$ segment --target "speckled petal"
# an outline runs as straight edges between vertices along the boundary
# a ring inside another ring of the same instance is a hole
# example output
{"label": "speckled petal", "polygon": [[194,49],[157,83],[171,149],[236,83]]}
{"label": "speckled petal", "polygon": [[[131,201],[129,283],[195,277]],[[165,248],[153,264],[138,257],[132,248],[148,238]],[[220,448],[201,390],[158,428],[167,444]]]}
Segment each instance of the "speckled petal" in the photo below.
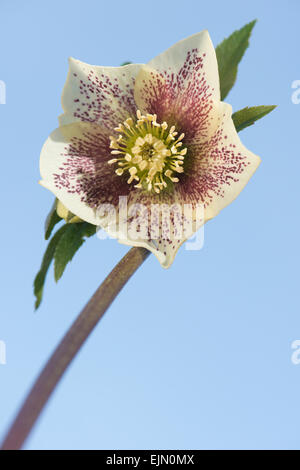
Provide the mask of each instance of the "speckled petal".
{"label": "speckled petal", "polygon": [[[169,267],[173,260],[177,249],[183,242],[181,238],[174,239],[176,232],[176,213],[171,210],[170,229],[166,235],[162,219],[151,218],[151,209],[152,205],[164,204],[169,208],[176,203],[180,204],[180,193],[167,195],[162,194],[158,195],[134,189],[132,185],[128,185],[125,180],[116,175],[112,167],[107,163],[111,156],[109,150],[109,141],[106,130],[93,123],[77,122],[55,130],[46,141],[41,152],[40,167],[42,179],[41,184],[54,193],[58,200],[71,212],[81,219],[95,225],[102,227],[109,235],[118,239],[121,243],[133,246],[142,246],[153,252],[163,267]],[[115,210],[116,219],[119,224],[117,228],[99,208],[109,203]],[[138,220],[146,220],[147,232],[143,238],[140,233],[132,237],[132,228],[138,224]],[[142,212],[132,212],[136,205],[142,208]],[[126,209],[121,201],[126,201]],[[154,230],[155,237],[150,229]]]}
{"label": "speckled petal", "polygon": [[195,34],[176,43],[164,52],[160,54],[149,62],[148,66],[154,69],[167,78],[172,79],[172,73],[177,79],[177,86],[183,87],[191,81],[191,77],[202,80],[204,76],[199,73],[203,70],[205,73],[205,80],[213,99],[220,100],[220,91],[218,67],[215,50],[208,31],[204,30],[205,31]]}
{"label": "speckled petal", "polygon": [[76,121],[95,122],[106,128],[111,130],[130,115],[135,114],[136,108],[134,100],[134,87],[136,76],[140,68],[140,64],[131,64],[120,67],[111,67],[93,66],[71,58],[69,60],[69,71],[62,97],[62,104],[65,114],[59,117],[60,125],[66,125]]}
{"label": "speckled petal", "polygon": [[42,179],[41,184],[53,192],[69,211],[87,222],[97,225],[101,222],[97,215],[97,209],[99,205],[109,203],[117,205],[119,200],[119,195],[128,195],[130,188],[127,182],[118,177],[107,162],[111,157],[107,131],[96,124],[91,123],[77,122],[57,129],[49,136],[42,149],[40,161],[40,168]]}
{"label": "speckled petal", "polygon": [[236,198],[245,186],[259,165],[260,163],[260,158],[248,150],[242,143],[236,131],[231,117],[232,113],[232,108],[229,104],[222,103],[223,109],[223,115],[221,124],[209,141],[204,144],[191,146],[189,149],[190,153],[190,162],[188,172],[183,178],[182,183],[178,189],[183,197],[187,200],[204,204],[205,210],[205,221],[215,217],[219,212]]}
{"label": "speckled petal", "polygon": [[[140,212],[139,220],[145,221],[149,229],[147,237],[135,239],[131,235],[130,229],[127,232],[126,237],[119,238],[119,242],[126,245],[142,247],[146,248],[154,254],[163,268],[169,268],[172,264],[178,251],[182,244],[194,234],[204,223],[204,215],[202,205],[192,204],[178,191],[170,196],[153,196],[149,199],[139,197],[138,204],[143,204],[144,211]],[[134,198],[132,193],[129,204],[134,204]]]}
{"label": "speckled petal", "polygon": [[134,96],[138,107],[145,113],[157,114],[159,122],[165,121],[176,124],[176,128],[185,133],[185,141],[188,143],[194,140],[201,142],[209,139],[220,123],[220,100],[218,68],[215,51],[207,31],[204,31],[178,43],[146,65],[142,66],[136,79]]}
{"label": "speckled petal", "polygon": [[195,144],[192,149],[191,160],[188,171],[182,175],[182,181],[174,187],[175,191],[165,202],[170,206],[177,203],[183,215],[186,207],[190,207],[190,213],[189,237],[182,233],[182,238],[178,237],[179,218],[174,216],[171,219],[169,239],[165,239],[162,235],[163,228],[160,221],[158,225],[159,229],[159,237],[155,240],[142,240],[136,241],[128,239],[121,242],[126,244],[145,247],[153,252],[163,267],[168,268],[173,262],[177,252],[181,245],[207,221],[213,218],[236,198],[245,186],[259,165],[260,158],[245,148],[236,131],[231,117],[232,109],[230,105],[222,103],[222,122],[209,141],[202,145]]}

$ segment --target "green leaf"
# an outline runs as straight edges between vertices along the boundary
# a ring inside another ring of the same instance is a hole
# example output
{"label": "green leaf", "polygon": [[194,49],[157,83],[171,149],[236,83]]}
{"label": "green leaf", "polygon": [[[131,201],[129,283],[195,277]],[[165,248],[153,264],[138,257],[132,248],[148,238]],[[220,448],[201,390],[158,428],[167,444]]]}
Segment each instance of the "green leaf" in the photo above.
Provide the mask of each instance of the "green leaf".
{"label": "green leaf", "polygon": [[236,80],[238,68],[238,65],[242,58],[249,44],[249,39],[253,28],[256,22],[256,19],[239,30],[235,31],[232,35],[225,39],[221,44],[216,47],[216,52],[219,70],[221,94],[221,101],[226,97],[233,86]]}
{"label": "green leaf", "polygon": [[54,256],[54,272],[55,280],[58,281],[61,277],[67,265],[73,258],[78,249],[81,247],[85,240],[85,237],[90,237],[96,233],[96,226],[83,222],[85,223],[68,224],[67,229],[60,238],[56,246]]}
{"label": "green leaf", "polygon": [[55,261],[55,277],[56,281],[61,277],[67,264],[71,260],[78,249],[85,242],[84,237],[90,237],[96,233],[96,226],[83,222],[84,223],[70,224],[65,224],[56,232],[48,244],[47,248],[42,261],[41,267],[34,281],[34,293],[36,298],[35,309],[37,309],[41,304],[46,277],[53,258]]}
{"label": "green leaf", "polygon": [[120,65],[123,66],[128,65],[133,63],[131,62],[125,62]]}
{"label": "green leaf", "polygon": [[57,214],[56,210],[56,207],[57,201],[55,200],[51,209],[49,213],[45,222],[45,238],[47,241],[50,237],[53,230],[53,229],[57,223],[58,223],[63,219]]}
{"label": "green leaf", "polygon": [[233,121],[236,128],[237,132],[239,132],[245,128],[254,124],[257,120],[262,118],[277,107],[274,105],[267,106],[246,107],[234,113],[232,116]]}
{"label": "green leaf", "polygon": [[42,300],[44,285],[48,270],[53,259],[56,247],[60,239],[68,228],[68,225],[66,224],[57,231],[49,243],[43,258],[40,270],[37,275],[34,281],[34,294],[36,298],[35,309],[39,307]]}

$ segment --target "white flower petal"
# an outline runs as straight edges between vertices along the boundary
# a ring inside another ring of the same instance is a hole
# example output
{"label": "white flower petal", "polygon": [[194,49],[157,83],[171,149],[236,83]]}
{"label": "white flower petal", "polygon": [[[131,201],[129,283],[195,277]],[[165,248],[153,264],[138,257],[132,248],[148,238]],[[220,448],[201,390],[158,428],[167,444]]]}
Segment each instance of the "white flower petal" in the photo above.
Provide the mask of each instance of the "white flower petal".
{"label": "white flower petal", "polygon": [[154,200],[149,201],[148,208],[146,204],[145,206],[148,210],[148,214],[143,219],[147,219],[148,227],[154,231],[152,238],[148,234],[148,238],[140,238],[136,239],[131,236],[130,229],[126,232],[126,236],[119,237],[118,241],[123,244],[131,246],[144,247],[154,254],[163,268],[167,269],[171,266],[179,249],[183,243],[193,235],[204,223],[204,213],[202,207],[194,207],[182,198],[178,192],[170,198],[166,198],[164,202],[159,202]]}
{"label": "white flower petal", "polygon": [[189,170],[189,176],[180,187],[181,195],[185,194],[188,199],[199,203],[203,203],[205,207],[205,221],[209,220],[214,217],[225,207],[235,199],[245,186],[259,165],[261,159],[244,147],[237,133],[231,117],[232,109],[230,105],[222,103],[223,109],[223,118],[220,126],[208,142],[189,148],[193,162]]}
{"label": "white flower petal", "polygon": [[181,86],[190,81],[192,75],[196,80],[200,75],[201,70],[204,71],[206,86],[208,86],[213,99],[220,100],[220,91],[218,67],[215,50],[208,31],[204,30],[178,42],[149,62],[148,66],[159,72],[165,77],[169,77],[173,74],[179,78]]}
{"label": "white flower petal", "polygon": [[164,121],[171,123],[175,123],[175,127],[185,134],[184,141],[186,145],[205,142],[212,137],[222,121],[224,108],[223,103],[212,98],[206,86],[200,91],[194,76],[184,89],[179,90],[170,82],[156,71],[148,66],[142,66],[136,78],[134,94],[135,100],[139,109],[145,114],[156,114],[160,123]]}
{"label": "white flower petal", "polygon": [[134,95],[138,108],[144,113],[156,114],[159,122],[165,121],[176,125],[185,135],[185,144],[196,140],[200,142],[208,140],[213,134],[220,123],[222,112],[222,107],[220,100],[218,66],[215,51],[207,31],[204,31],[176,44],[146,65],[141,67],[136,79]]}
{"label": "white flower petal", "polygon": [[204,144],[195,144],[194,164],[190,168],[190,174],[185,180],[174,187],[175,191],[168,205],[177,204],[184,214],[185,208],[192,208],[188,211],[190,223],[186,225],[190,231],[188,235],[183,231],[182,236],[178,236],[178,227],[181,228],[179,219],[171,218],[170,229],[170,239],[164,239],[161,225],[159,229],[159,239],[135,241],[129,238],[120,242],[128,245],[141,246],[149,249],[157,258],[164,268],[168,268],[173,262],[179,248],[190,236],[197,232],[205,222],[215,217],[218,213],[235,199],[245,186],[259,165],[261,159],[244,147],[236,131],[231,117],[232,109],[230,105],[224,103],[220,103],[222,119],[210,140]]}
{"label": "white flower petal", "polygon": [[[169,267],[173,260],[177,250],[182,243],[182,239],[174,239],[175,228],[174,219],[170,219],[170,230],[166,235],[162,228],[162,221],[154,220],[154,228],[158,230],[157,235],[151,239],[148,229],[151,225],[151,204],[158,204],[162,202],[171,206],[175,201],[174,197],[169,198],[136,190],[117,175],[111,165],[106,164],[110,157],[109,150],[106,154],[107,137],[106,133],[100,126],[91,123],[77,122],[55,130],[46,141],[42,149],[40,163],[40,169],[42,178],[41,185],[53,192],[53,193],[64,207],[82,220],[101,227],[111,236],[118,239],[120,243],[132,246],[142,246],[153,252],[163,267]],[[147,235],[141,239],[141,235],[133,230],[138,222],[138,217],[144,221],[147,213]],[[105,208],[105,204],[110,204],[114,211],[115,220],[109,218],[105,212],[100,211],[101,205]],[[142,207],[142,214],[131,212],[137,203]],[[126,206],[122,206],[124,199]]]}
{"label": "white flower petal", "polygon": [[60,125],[66,125],[76,121],[98,122],[102,126],[111,130],[131,114],[135,114],[136,108],[133,95],[134,91],[135,78],[140,68],[140,64],[131,64],[119,67],[109,67],[93,66],[72,58],[69,58],[69,71],[62,97],[62,104],[65,114],[59,117]]}
{"label": "white flower petal", "polygon": [[97,214],[97,207],[102,203],[118,204],[119,195],[127,195],[130,187],[122,179],[118,177],[107,162],[111,157],[109,147],[109,139],[105,130],[96,124],[81,122],[77,122],[72,124],[58,128],[49,136],[42,149],[40,160],[40,170],[42,178],[41,184],[52,192],[71,213],[92,224],[98,225],[101,221]]}

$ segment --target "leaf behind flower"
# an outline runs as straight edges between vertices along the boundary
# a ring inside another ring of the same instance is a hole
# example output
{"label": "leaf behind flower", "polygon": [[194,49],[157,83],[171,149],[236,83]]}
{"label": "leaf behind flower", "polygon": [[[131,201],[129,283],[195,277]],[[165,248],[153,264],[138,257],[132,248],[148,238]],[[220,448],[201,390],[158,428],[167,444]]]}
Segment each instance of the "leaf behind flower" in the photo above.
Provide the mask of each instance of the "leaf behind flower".
{"label": "leaf behind flower", "polygon": [[216,47],[216,53],[218,64],[220,80],[221,100],[224,100],[233,86],[236,80],[238,68],[238,65],[249,45],[249,39],[254,26],[257,20],[254,20],[232,34]]}
{"label": "leaf behind flower", "polygon": [[42,261],[40,269],[34,281],[34,294],[36,298],[35,309],[38,309],[42,300],[45,281],[50,266],[53,260],[55,260],[55,278],[57,282],[62,275],[67,265],[73,258],[76,252],[84,242],[86,237],[90,237],[96,233],[96,226],[83,222],[85,223],[69,224],[63,225],[53,236],[48,245]]}
{"label": "leaf behind flower", "polygon": [[55,280],[58,281],[62,276],[67,265],[73,258],[78,249],[81,247],[85,240],[85,236],[87,238],[95,234],[96,230],[96,226],[86,223],[80,223],[76,224],[68,224],[68,228],[63,234],[60,238],[56,246],[54,257],[54,272]]}
{"label": "leaf behind flower", "polygon": [[47,241],[50,237],[53,230],[53,229],[57,223],[59,223],[62,219],[57,213],[56,209],[57,205],[57,201],[56,198],[45,222],[45,238]]}
{"label": "leaf behind flower", "polygon": [[263,106],[250,107],[246,107],[234,113],[232,116],[233,121],[236,128],[237,132],[239,132],[247,127],[252,125],[258,120],[265,116],[269,113],[276,108],[276,105],[270,105],[266,106],[262,105]]}

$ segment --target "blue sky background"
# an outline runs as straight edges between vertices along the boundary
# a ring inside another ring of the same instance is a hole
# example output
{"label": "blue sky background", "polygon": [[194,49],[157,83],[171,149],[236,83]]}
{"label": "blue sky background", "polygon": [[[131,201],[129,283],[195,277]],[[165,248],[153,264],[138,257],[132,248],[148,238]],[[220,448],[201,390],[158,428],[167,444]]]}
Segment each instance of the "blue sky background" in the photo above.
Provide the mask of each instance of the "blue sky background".
{"label": "blue sky background", "polygon": [[54,197],[39,185],[39,153],[45,139],[57,125],[57,117],[61,112],[60,97],[67,73],[67,58],[71,56],[92,64],[117,65],[125,61],[146,62],[178,40],[207,28],[215,45],[234,30],[255,18],[259,19],[248,50],[239,70],[237,84],[226,100],[237,110],[247,105],[278,104],[276,111],[240,134],[245,145],[263,158],[259,170],[237,200],[205,227],[205,247],[199,253],[181,249],[171,270],[163,270],[152,255],[123,291],[85,345],[60,384],[26,445],[30,449],[299,449],[300,392],[300,367],[291,363],[291,343],[300,337],[299,280],[299,175],[300,171],[299,142],[300,105],[291,103],[292,81],[300,79],[299,26],[300,4],[298,0],[281,1],[253,0],[247,3],[233,0],[205,2],[197,0],[131,1],[0,1],[0,77],[7,85],[7,104],[0,107],[1,209],[1,292],[0,337],[7,344],[7,366],[0,365],[0,438],[6,429],[39,370],[89,297],[128,248],[113,241],[89,240],[77,255],[57,286],[50,271],[44,301],[37,314],[33,310],[32,283],[46,246],[43,236],[44,220]]}

